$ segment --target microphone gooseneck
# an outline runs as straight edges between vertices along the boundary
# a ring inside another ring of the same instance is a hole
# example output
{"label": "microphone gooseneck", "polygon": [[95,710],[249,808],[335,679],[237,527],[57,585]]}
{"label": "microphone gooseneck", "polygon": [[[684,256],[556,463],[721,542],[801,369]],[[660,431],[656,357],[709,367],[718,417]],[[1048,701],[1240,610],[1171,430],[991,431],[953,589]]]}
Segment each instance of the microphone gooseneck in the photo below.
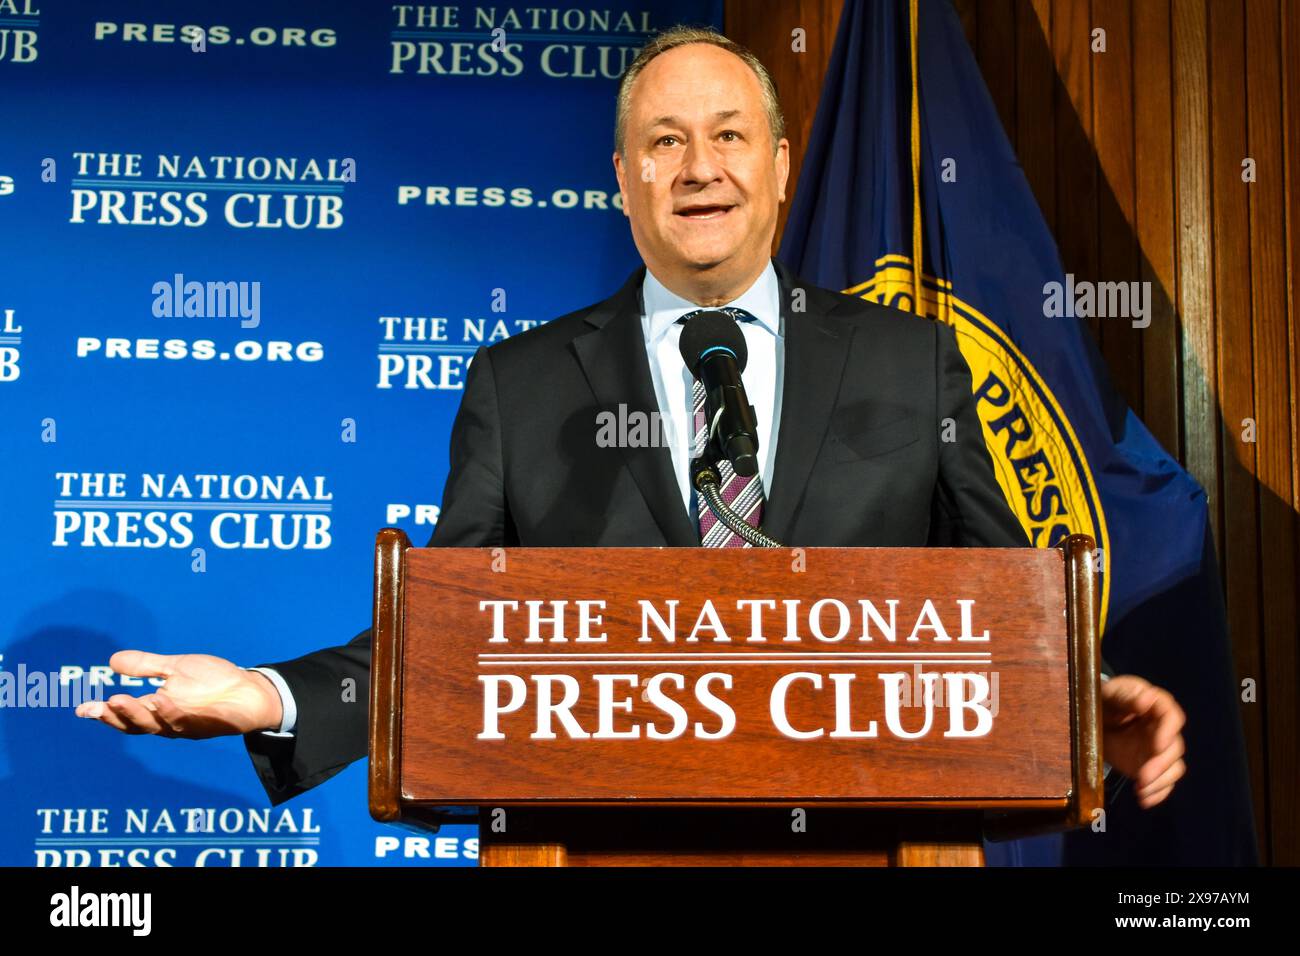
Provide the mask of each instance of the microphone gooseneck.
{"label": "microphone gooseneck", "polygon": [[716,467],[704,457],[693,459],[691,470],[692,485],[699,491],[711,511],[723,525],[754,547],[781,548],[785,546],[761,530],[750,525],[743,517],[728,506],[722,497],[720,476]]}

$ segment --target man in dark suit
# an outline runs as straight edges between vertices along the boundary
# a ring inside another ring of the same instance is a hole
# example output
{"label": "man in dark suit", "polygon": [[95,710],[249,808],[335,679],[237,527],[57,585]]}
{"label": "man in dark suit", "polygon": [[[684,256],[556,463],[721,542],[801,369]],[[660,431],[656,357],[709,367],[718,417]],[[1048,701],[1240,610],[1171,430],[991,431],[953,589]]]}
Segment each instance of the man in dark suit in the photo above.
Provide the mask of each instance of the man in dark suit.
{"label": "man in dark suit", "polygon": [[[712,521],[686,480],[697,416],[692,380],[676,350],[684,321],[700,310],[721,308],[738,321],[751,358],[744,380],[760,424],[759,474],[734,488],[750,523],[791,546],[1028,546],[996,480],[972,394],[970,373],[949,327],[804,283],[769,257],[790,166],[780,110],[769,76],[754,56],[712,31],[676,28],[653,39],[624,75],[619,91],[614,165],[635,242],[645,263],[613,297],[477,353],[452,432],[450,470],[432,546],[737,546],[742,542]],[[348,644],[254,670],[212,656],[118,652],[109,663],[121,673],[168,678],[161,690],[138,699],[122,694],[77,710],[127,732],[199,737],[241,732],[267,793],[276,804],[317,785],[366,753],[370,632],[364,631]],[[1163,800],[1183,771],[1182,712],[1169,693],[1126,674],[1103,684],[1106,760],[1137,783],[1139,803],[1148,807]],[[664,417],[668,442],[626,447],[597,441],[597,423],[604,412]]]}

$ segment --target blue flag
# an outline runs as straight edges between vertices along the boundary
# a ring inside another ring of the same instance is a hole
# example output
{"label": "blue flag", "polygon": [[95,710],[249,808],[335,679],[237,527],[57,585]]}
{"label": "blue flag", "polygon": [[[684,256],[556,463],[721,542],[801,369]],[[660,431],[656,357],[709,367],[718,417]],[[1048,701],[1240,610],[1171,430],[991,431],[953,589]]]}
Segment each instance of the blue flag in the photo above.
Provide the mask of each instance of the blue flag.
{"label": "blue flag", "polygon": [[1126,283],[1077,283],[1065,275],[1053,240],[1005,133],[954,11],[946,0],[920,0],[916,34],[918,198],[913,189],[912,35],[908,0],[847,0],[779,258],[811,282],[951,324],[969,366],[985,438],[1003,490],[1035,546],[1052,548],[1070,533],[1088,533],[1098,542],[1105,658],[1121,673],[1135,673],[1170,691],[1184,708],[1187,773],[1161,805],[1139,810],[1132,785],[1122,787],[1107,809],[1104,832],[1093,828],[985,846],[990,865],[1121,864],[1254,865],[1257,854],[1237,695],[1205,492],[1162,447],[1114,390],[1093,339],[1078,316],[1103,305],[1132,314],[1142,292]]}

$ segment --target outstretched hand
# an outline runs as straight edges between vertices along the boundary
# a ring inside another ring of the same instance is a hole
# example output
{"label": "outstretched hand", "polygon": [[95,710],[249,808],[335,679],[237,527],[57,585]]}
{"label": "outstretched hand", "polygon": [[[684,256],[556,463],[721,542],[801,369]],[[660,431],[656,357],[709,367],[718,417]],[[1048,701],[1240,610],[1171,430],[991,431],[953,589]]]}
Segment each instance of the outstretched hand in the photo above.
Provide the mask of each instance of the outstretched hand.
{"label": "outstretched hand", "polygon": [[263,674],[246,670],[223,658],[204,654],[161,655],[137,650],[123,650],[112,655],[108,665],[117,673],[134,677],[163,677],[164,684],[154,692],[137,697],[118,693],[102,701],[86,701],[76,708],[76,716],[100,720],[124,733],[198,739],[278,729],[283,715],[279,692]]}

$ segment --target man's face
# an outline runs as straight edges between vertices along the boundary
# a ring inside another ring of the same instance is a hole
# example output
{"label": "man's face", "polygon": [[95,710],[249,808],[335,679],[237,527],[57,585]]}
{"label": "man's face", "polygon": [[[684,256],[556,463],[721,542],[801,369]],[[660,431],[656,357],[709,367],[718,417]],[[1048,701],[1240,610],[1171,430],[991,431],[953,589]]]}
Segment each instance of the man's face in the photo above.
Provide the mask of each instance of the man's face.
{"label": "man's face", "polygon": [[646,264],[661,281],[689,286],[701,279],[718,286],[755,276],[767,263],[788,175],[788,140],[782,139],[774,149],[757,76],[739,57],[711,44],[692,44],[670,50],[651,61],[633,83],[624,133],[626,157],[614,153],[615,168],[636,246]]}

